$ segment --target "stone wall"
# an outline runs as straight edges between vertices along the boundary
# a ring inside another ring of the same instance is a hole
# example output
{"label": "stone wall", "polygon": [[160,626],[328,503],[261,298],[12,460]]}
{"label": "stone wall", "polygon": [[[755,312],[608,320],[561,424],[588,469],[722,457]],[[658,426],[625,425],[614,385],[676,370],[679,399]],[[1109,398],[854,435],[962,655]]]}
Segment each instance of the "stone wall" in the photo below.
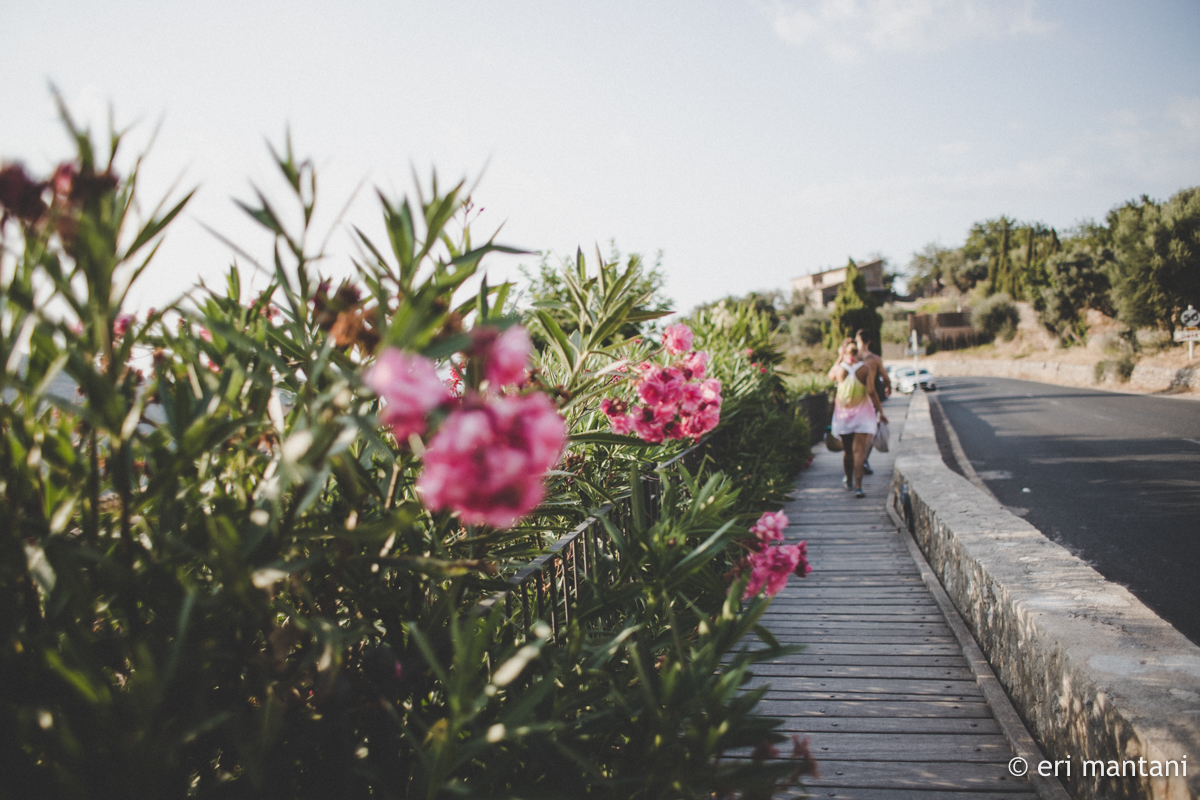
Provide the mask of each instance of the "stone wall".
{"label": "stone wall", "polygon": [[[1200,650],[1122,587],[1112,583],[945,465],[936,446],[926,397],[918,392],[912,398],[896,464],[892,497],[930,563],[959,610],[1029,728],[1050,759],[1070,761],[1071,776],[1058,775],[1074,798],[1158,798],[1176,800],[1200,797]],[[1153,761],[1183,764],[1187,777],[1084,777],[1084,761],[1133,761],[1135,770],[1151,772]]]}
{"label": "stone wall", "polygon": [[1090,365],[1016,359],[938,359],[923,360],[923,365],[929,368],[938,376],[979,376],[1002,377],[1035,381],[1059,385],[1154,392],[1167,391],[1200,391],[1200,367],[1176,369],[1137,364],[1128,382],[1119,382],[1110,374],[1099,384],[1095,379],[1095,368]]}

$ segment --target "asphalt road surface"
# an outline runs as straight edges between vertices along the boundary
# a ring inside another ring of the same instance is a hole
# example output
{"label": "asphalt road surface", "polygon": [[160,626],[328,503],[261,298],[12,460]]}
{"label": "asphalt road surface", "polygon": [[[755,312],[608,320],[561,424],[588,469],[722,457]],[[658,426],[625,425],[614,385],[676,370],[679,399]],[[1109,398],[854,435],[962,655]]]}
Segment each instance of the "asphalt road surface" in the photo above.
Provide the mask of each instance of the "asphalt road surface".
{"label": "asphalt road surface", "polygon": [[1111,580],[1124,586],[1188,638],[1200,645],[1200,400],[1113,393],[1006,379],[1005,378],[938,378],[938,391],[933,392],[974,470],[999,501]]}

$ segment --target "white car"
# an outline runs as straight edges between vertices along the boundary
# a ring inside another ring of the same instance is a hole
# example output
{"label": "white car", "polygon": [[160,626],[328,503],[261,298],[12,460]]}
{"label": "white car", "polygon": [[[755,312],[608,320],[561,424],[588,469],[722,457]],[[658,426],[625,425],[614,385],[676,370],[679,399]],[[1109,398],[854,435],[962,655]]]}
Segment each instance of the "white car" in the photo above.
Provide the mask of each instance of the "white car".
{"label": "white car", "polygon": [[893,384],[897,391],[908,394],[914,392],[918,385],[925,391],[936,390],[935,378],[930,371],[923,367],[916,368],[912,367],[896,367],[892,374]]}

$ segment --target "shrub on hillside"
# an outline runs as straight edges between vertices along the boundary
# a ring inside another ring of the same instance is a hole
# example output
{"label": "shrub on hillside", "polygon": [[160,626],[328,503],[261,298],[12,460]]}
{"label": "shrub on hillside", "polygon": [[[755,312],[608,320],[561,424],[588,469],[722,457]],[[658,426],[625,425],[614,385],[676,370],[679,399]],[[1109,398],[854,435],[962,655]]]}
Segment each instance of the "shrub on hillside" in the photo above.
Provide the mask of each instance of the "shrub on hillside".
{"label": "shrub on hillside", "polygon": [[909,340],[909,324],[907,320],[890,320],[883,323],[880,334],[882,341],[891,343],[904,344]]}
{"label": "shrub on hillside", "polygon": [[1065,342],[1083,343],[1086,337],[1085,309],[1092,308],[1109,313],[1112,309],[1109,299],[1109,282],[1101,263],[1107,256],[1103,255],[1099,258],[1085,247],[1053,255],[1046,261],[1047,286],[1042,288],[1038,305],[1039,317],[1048,330],[1056,334]]}
{"label": "shrub on hillside", "polygon": [[806,307],[801,314],[790,317],[787,322],[787,338],[790,345],[798,347],[810,347],[822,344],[830,325],[830,317],[828,313],[821,309]]}
{"label": "shrub on hillside", "polygon": [[1014,337],[1020,318],[1019,310],[1011,297],[1006,293],[1001,292],[989,296],[971,309],[971,323],[982,339],[990,340],[998,337],[1008,341]]}

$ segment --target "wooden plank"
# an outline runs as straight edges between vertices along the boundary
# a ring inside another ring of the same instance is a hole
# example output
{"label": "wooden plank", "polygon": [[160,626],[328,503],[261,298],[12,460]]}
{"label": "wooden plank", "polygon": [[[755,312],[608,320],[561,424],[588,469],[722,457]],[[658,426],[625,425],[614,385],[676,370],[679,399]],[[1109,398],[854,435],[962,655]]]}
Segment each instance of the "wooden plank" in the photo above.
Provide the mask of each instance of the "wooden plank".
{"label": "wooden plank", "polygon": [[848,787],[817,787],[821,789],[813,794],[799,788],[776,796],[780,798],[790,798],[815,797],[821,800],[1038,800],[1038,796],[1032,793],[975,791],[971,792],[922,790],[918,789],[891,789]]}
{"label": "wooden plank", "polygon": [[982,691],[976,682],[955,680],[930,680],[899,678],[841,678],[762,676],[756,676],[747,681],[747,688],[768,685],[775,699],[782,699],[787,693],[819,691],[860,694],[913,694],[945,698],[949,696],[962,697],[982,697]]}
{"label": "wooden plank", "polygon": [[810,529],[835,530],[835,529],[851,531],[856,534],[863,531],[874,533],[880,533],[895,534],[895,528],[887,517],[886,512],[877,518],[866,519],[865,523],[850,519],[834,519],[830,514],[823,514],[819,521],[810,521],[803,516],[807,511],[801,511],[799,517],[792,518],[790,524],[785,528],[785,532]]}
{"label": "wooden plank", "polygon": [[837,562],[838,569],[865,572],[885,567],[898,571],[907,569],[907,565],[899,563],[897,554],[856,553],[856,552],[845,553],[838,550],[831,552],[810,543],[807,548],[807,558],[814,565],[822,561]]}
{"label": "wooden plank", "polygon": [[766,619],[765,623],[772,632],[776,629],[810,629],[816,632],[854,631],[866,637],[876,633],[886,636],[890,634],[911,636],[930,635],[948,636],[952,635],[948,627],[943,623],[916,621],[897,621],[891,622],[879,620],[834,620],[814,618],[806,618],[806,615],[790,615],[778,614]]}
{"label": "wooden plank", "polygon": [[767,629],[778,639],[803,644],[857,643],[867,640],[879,644],[953,644],[957,642],[949,633],[924,630],[912,634],[896,631],[890,631],[877,627],[869,630],[869,636],[865,636],[862,627],[822,628],[801,625],[783,626],[772,626]]}
{"label": "wooden plank", "polygon": [[914,593],[868,594],[864,591],[857,592],[842,590],[838,596],[815,592],[807,593],[798,589],[796,591],[779,595],[772,604],[772,608],[789,605],[802,605],[815,606],[826,605],[842,608],[850,605],[861,606],[897,606],[907,604],[919,606],[923,609],[939,608],[932,600]]}
{"label": "wooden plank", "polygon": [[891,559],[869,560],[862,563],[852,563],[847,559],[823,559],[818,558],[810,561],[814,571],[831,572],[868,576],[877,576],[881,573],[887,575],[919,575],[916,567],[909,564],[901,564]]}
{"label": "wooden plank", "polygon": [[969,665],[961,655],[952,653],[935,655],[924,653],[913,655],[867,654],[845,654],[814,653],[811,649],[806,649],[803,653],[766,661],[765,664],[775,664],[779,663],[811,665],[839,669],[850,666],[896,667],[919,667],[930,668],[951,667],[968,669]]}
{"label": "wooden plank", "polygon": [[954,642],[938,643],[888,644],[873,642],[864,643],[856,641],[846,642],[823,642],[808,644],[802,653],[791,657],[797,659],[809,659],[821,656],[836,657],[848,656],[885,657],[919,656],[932,657],[951,657],[962,659],[960,648]]}
{"label": "wooden plank", "polygon": [[[859,615],[871,617],[883,614],[898,616],[909,616],[930,617],[939,621],[944,619],[934,603],[916,604],[910,601],[905,603],[880,603],[869,605],[837,603],[821,603],[820,608],[836,609],[836,611],[820,611],[816,613],[834,614],[838,616]],[[813,614],[815,603],[795,602],[790,596],[775,600],[765,614],[792,613],[794,610]]]}
{"label": "wooden plank", "polygon": [[[891,530],[890,520],[883,513],[868,511],[846,511],[837,509],[805,508],[800,513],[800,522],[787,527],[792,528],[818,527],[837,524],[846,525],[856,525],[871,530]],[[872,529],[872,525],[878,526]]]}
{"label": "wooden plank", "polygon": [[969,735],[981,734],[1002,735],[998,722],[989,717],[984,719],[965,717],[868,717],[836,718],[825,716],[787,717],[779,730],[787,732],[822,733],[926,734]]}
{"label": "wooden plank", "polygon": [[887,643],[892,644],[940,640],[951,642],[955,641],[948,628],[922,623],[891,626],[878,623],[858,623],[832,624],[827,621],[806,621],[801,618],[793,619],[780,617],[770,620],[768,630],[777,635],[783,633],[794,638],[799,635],[810,635],[814,643],[831,641]]}
{"label": "wooden plank", "polygon": [[851,615],[855,613],[852,609],[862,609],[859,613],[871,615],[886,615],[890,617],[907,615],[928,616],[934,611],[940,612],[938,606],[917,602],[910,598],[897,598],[893,600],[886,600],[882,598],[870,598],[865,601],[856,602],[854,606],[848,605],[849,601],[843,601],[827,598],[798,598],[790,596],[779,599],[765,612],[772,615],[822,614]]}
{"label": "wooden plank", "polygon": [[829,557],[851,558],[856,559],[894,559],[901,554],[898,549],[890,545],[874,543],[849,543],[845,542],[829,543],[806,540],[807,546],[807,552],[811,555],[823,555]]}
{"label": "wooden plank", "polygon": [[811,752],[819,761],[823,756],[840,760],[857,759],[896,762],[985,762],[1004,766],[1012,756],[1011,746],[1002,734],[849,733],[825,732],[809,734]]}
{"label": "wooden plank", "polygon": [[1015,778],[1009,774],[1005,760],[999,763],[955,762],[910,762],[823,760],[818,757],[819,778],[804,778],[804,784],[817,796],[828,796],[821,790],[825,787],[848,787],[953,792],[1030,793],[1030,785],[1027,780]]}
{"label": "wooden plank", "polygon": [[842,598],[816,597],[793,594],[780,594],[768,609],[768,613],[783,611],[819,611],[825,613],[853,614],[858,609],[870,614],[891,613],[908,613],[927,614],[935,611],[940,613],[941,609],[937,605],[919,597],[898,595],[890,597]]}
{"label": "wooden plank", "polygon": [[773,676],[803,678],[872,679],[942,681],[974,681],[974,675],[968,667],[940,666],[838,665],[812,664],[787,662],[783,663],[767,663],[755,665],[752,670],[756,676]]}
{"label": "wooden plank", "polygon": [[992,720],[990,709],[982,700],[974,702],[923,698],[912,700],[884,700],[874,699],[842,700],[774,700],[769,696],[761,705],[761,710],[768,715],[788,718],[793,717],[813,717],[845,720],[849,719],[880,718],[898,719],[905,718]]}
{"label": "wooden plank", "polygon": [[811,619],[827,619],[833,621],[842,621],[857,620],[865,622],[876,621],[883,622],[942,623],[944,618],[940,613],[940,609],[935,609],[938,613],[933,613],[926,608],[915,608],[910,606],[888,605],[880,605],[864,607],[856,606],[841,606],[835,603],[809,604],[791,601],[789,597],[773,605],[763,615],[771,619],[802,616]]}
{"label": "wooden plank", "polygon": [[888,585],[852,585],[845,581],[827,583],[818,576],[811,576],[789,586],[786,596],[791,597],[799,596],[826,597],[833,599],[851,599],[858,597],[865,600],[905,598],[927,600],[928,596],[921,584],[906,582]]}
{"label": "wooden plank", "polygon": [[919,575],[912,575],[901,577],[887,577],[859,575],[855,575],[843,572],[836,575],[828,574],[811,574],[797,584],[807,588],[829,587],[828,588],[857,586],[882,588],[883,587],[910,587],[916,585],[923,585],[920,581]]}
{"label": "wooden plank", "polygon": [[[796,732],[797,736],[808,740],[811,754],[819,762],[827,758],[842,761],[859,760],[869,762],[936,764],[940,765],[974,763],[1007,764],[1013,752],[1007,739],[1001,734],[986,735],[898,733],[888,734],[859,733],[848,734]],[[729,751],[725,755],[732,757],[750,755],[754,748],[747,747]]]}
{"label": "wooden plank", "polygon": [[866,695],[859,693],[817,688],[816,690],[777,692],[773,690],[769,692],[763,702],[773,702],[780,703],[810,701],[824,702],[837,701],[848,701],[872,703],[885,703],[900,702],[918,704],[925,704],[940,702],[963,706],[985,702],[981,695],[942,695],[891,693],[883,692]]}
{"label": "wooden plank", "polygon": [[828,602],[833,603],[844,603],[853,602],[864,605],[879,604],[916,603],[926,606],[937,607],[935,602],[915,591],[910,587],[825,587],[814,585],[790,587],[791,591],[778,595],[773,604],[789,601],[812,603]]}

